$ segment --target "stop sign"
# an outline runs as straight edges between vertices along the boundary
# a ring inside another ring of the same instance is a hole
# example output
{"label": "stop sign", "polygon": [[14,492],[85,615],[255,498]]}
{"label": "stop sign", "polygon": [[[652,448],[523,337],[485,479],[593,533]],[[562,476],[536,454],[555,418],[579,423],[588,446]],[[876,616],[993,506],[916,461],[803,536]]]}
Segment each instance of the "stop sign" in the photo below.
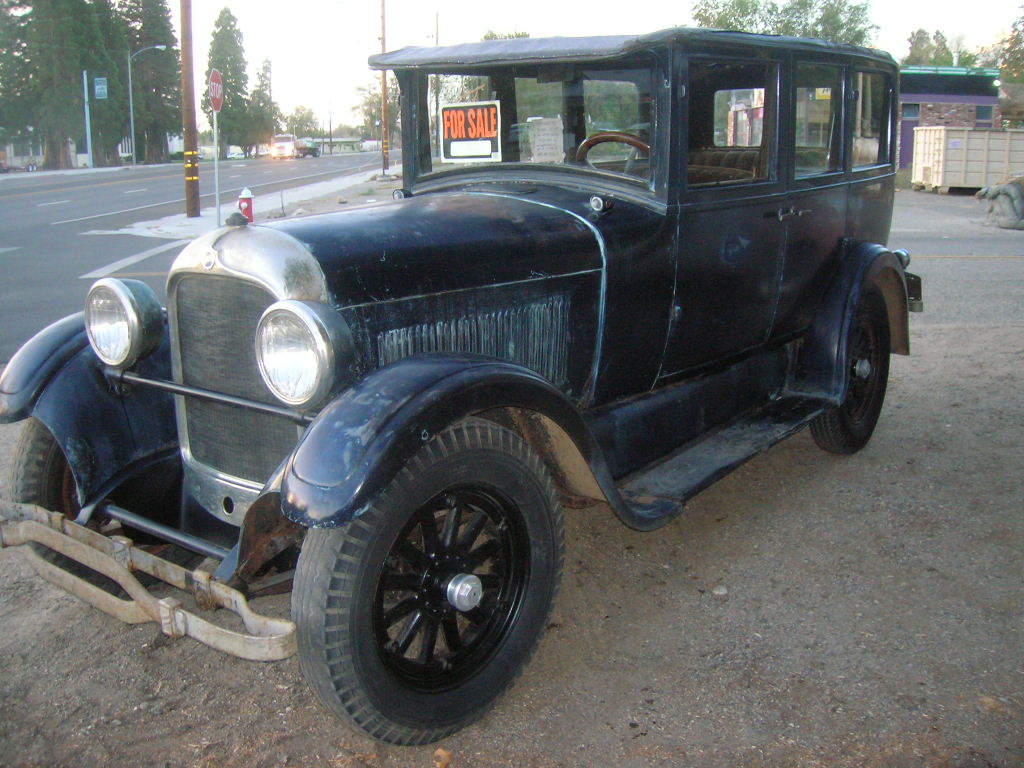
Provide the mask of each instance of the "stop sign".
{"label": "stop sign", "polygon": [[212,69],[210,73],[208,88],[209,95],[211,100],[213,111],[217,112],[221,111],[223,100],[223,86],[221,73],[216,69]]}

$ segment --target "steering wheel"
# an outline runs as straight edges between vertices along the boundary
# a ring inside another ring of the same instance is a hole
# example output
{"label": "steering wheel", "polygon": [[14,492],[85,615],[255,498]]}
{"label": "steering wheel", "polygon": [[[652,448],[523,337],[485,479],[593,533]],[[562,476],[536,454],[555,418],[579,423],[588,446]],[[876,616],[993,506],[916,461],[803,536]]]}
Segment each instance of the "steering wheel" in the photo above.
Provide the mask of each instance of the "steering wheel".
{"label": "steering wheel", "polygon": [[575,158],[576,162],[584,162],[591,148],[599,144],[609,142],[623,143],[649,154],[651,146],[633,134],[617,131],[604,131],[592,135],[584,140],[576,150]]}

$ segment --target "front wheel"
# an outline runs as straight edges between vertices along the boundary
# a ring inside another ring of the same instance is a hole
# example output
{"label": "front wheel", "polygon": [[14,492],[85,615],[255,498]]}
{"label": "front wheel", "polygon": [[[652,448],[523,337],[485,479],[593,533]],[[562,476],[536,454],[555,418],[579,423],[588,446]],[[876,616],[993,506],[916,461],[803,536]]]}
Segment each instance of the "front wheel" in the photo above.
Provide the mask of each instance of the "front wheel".
{"label": "front wheel", "polygon": [[887,312],[884,300],[877,289],[871,288],[865,293],[854,320],[850,346],[847,394],[842,403],[812,420],[810,424],[811,433],[817,445],[823,449],[837,454],[852,454],[865,446],[872,435],[881,411],[887,386],[890,350],[890,338]]}
{"label": "front wheel", "polygon": [[304,542],[295,576],[292,613],[298,629],[300,665],[308,681],[327,708],[377,739],[406,746],[438,740],[480,718],[516,677],[532,654],[548,620],[561,578],[564,544],[562,512],[555,485],[537,453],[515,433],[489,422],[473,419],[456,424],[435,437],[403,468],[369,509],[341,529],[311,529]]}

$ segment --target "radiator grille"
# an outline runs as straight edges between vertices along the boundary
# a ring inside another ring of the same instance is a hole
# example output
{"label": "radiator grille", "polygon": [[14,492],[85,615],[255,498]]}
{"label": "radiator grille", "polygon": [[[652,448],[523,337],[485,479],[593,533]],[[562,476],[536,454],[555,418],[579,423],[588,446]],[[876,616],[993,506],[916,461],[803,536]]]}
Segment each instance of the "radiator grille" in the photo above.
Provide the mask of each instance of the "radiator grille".
{"label": "radiator grille", "polygon": [[378,356],[381,366],[420,353],[451,351],[476,353],[515,362],[539,373],[556,385],[566,385],[568,376],[569,318],[569,301],[563,296],[557,296],[509,309],[505,309],[433,323],[409,326],[380,333],[377,338]]}
{"label": "radiator grille", "polygon": [[[256,360],[254,338],[260,314],[276,299],[260,287],[237,279],[205,275],[184,277],[178,282],[175,294],[183,384],[269,404],[279,404],[263,383]],[[184,397],[184,421],[191,454],[198,461],[218,471],[261,484],[293,448],[298,438],[297,428],[289,419],[242,408]]]}

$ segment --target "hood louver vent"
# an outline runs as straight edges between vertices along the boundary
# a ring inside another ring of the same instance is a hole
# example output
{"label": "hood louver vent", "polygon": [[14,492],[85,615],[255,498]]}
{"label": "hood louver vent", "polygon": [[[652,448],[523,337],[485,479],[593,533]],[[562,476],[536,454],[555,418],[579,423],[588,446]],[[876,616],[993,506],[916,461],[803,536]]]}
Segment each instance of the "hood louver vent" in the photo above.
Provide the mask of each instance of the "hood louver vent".
{"label": "hood louver vent", "polygon": [[385,331],[378,335],[377,341],[379,365],[383,366],[416,354],[435,352],[462,352],[475,353],[516,363],[535,371],[557,386],[566,385],[568,376],[569,324],[569,303],[565,296],[557,296],[531,303],[519,307]]}

